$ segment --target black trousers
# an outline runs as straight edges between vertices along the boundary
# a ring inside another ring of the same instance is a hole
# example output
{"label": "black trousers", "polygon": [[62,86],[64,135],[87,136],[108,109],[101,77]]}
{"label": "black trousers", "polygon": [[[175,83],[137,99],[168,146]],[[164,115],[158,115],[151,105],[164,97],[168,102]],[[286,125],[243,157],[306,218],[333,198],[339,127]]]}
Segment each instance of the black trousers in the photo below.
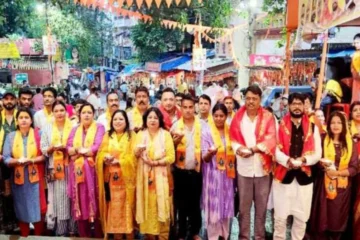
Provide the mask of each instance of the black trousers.
{"label": "black trousers", "polygon": [[179,229],[178,238],[185,238],[187,234],[188,226],[190,231],[190,237],[198,235],[201,228],[202,223],[200,203],[201,199],[202,185],[202,175],[194,170],[182,170],[175,167],[173,172],[174,180],[174,197],[175,207],[177,211]]}

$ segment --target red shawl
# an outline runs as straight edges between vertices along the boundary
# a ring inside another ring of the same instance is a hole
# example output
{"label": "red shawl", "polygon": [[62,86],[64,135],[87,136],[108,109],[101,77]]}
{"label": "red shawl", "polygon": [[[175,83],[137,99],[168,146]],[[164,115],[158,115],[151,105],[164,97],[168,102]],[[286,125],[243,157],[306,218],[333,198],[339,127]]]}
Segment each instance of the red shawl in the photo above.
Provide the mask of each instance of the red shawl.
{"label": "red shawl", "polygon": [[[163,115],[163,117],[166,129],[169,130],[172,126],[172,122],[170,117],[168,113],[161,104],[159,107],[159,109]],[[175,105],[175,112],[177,119],[180,119],[182,116],[181,112]]]}
{"label": "red shawl", "polygon": [[[285,154],[289,156],[290,152],[291,138],[292,125],[290,113],[288,113],[282,120],[279,127],[278,144],[279,149]],[[313,154],[315,150],[315,142],[312,130],[311,123],[308,117],[304,113],[301,123],[304,135],[302,156]],[[279,164],[276,164],[275,173],[274,175],[275,179],[281,182],[284,178],[288,170],[287,168]],[[308,166],[304,166],[300,168],[309,176],[311,176],[311,168]]]}
{"label": "red shawl", "polygon": [[[276,141],[273,140],[276,139],[276,129],[275,120],[272,114],[263,108],[259,108],[257,118],[256,128],[255,133],[257,146],[262,150],[266,150],[260,154],[260,158],[262,159],[264,171],[267,175],[271,172],[272,168],[273,158],[275,154],[276,146]],[[232,121],[230,128],[230,137],[231,141],[236,142],[241,145],[246,146],[246,145],[240,126],[241,121],[246,111],[245,105],[236,113]]]}

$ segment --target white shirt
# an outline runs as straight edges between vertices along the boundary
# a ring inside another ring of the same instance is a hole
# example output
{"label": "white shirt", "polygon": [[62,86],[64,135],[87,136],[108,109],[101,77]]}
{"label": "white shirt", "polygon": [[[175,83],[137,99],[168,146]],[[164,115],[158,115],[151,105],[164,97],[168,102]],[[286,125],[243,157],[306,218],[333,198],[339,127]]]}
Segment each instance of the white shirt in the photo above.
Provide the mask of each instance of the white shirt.
{"label": "white shirt", "polygon": [[226,122],[230,127],[233,117],[231,115],[227,117]]}
{"label": "white shirt", "polygon": [[[45,126],[49,124],[49,123],[46,116],[44,112],[45,110],[43,109],[41,110],[36,112],[34,116],[34,125],[35,127],[40,129],[40,130]],[[52,116],[51,122],[53,122],[54,118]]]}
{"label": "white shirt", "polygon": [[149,88],[149,95],[151,96],[155,96],[155,88],[154,84],[151,84]]}
{"label": "white shirt", "polygon": [[[184,129],[184,138],[186,138],[186,142],[185,161],[185,169],[188,170],[193,170],[196,168],[195,149],[195,144],[194,137],[195,129],[194,125],[193,127],[190,131],[185,124]],[[177,128],[178,122],[176,122],[172,127],[170,131],[173,131]]]}
{"label": "white shirt", "polygon": [[109,129],[109,125],[108,121],[106,117],[106,113],[101,114],[98,118],[97,121],[97,122],[103,125],[106,131],[110,130]]}
{"label": "white shirt", "polygon": [[[236,154],[237,162],[237,168],[238,174],[244,177],[261,177],[265,176],[263,166],[263,161],[259,158],[259,154],[255,153],[254,155],[248,158],[243,158],[237,155]],[[255,131],[258,118],[256,117],[252,123],[246,112],[245,113],[242,120],[239,124],[247,147],[247,148],[251,148],[256,146],[256,138]],[[235,153],[240,146],[241,148],[241,144],[232,142],[232,148]]]}
{"label": "white shirt", "polygon": [[86,89],[80,93],[82,99],[86,99],[90,94],[90,93],[89,89]]}
{"label": "white shirt", "polygon": [[88,102],[94,106],[95,110],[98,110],[100,107],[98,97],[94,94],[90,94],[87,99]]}

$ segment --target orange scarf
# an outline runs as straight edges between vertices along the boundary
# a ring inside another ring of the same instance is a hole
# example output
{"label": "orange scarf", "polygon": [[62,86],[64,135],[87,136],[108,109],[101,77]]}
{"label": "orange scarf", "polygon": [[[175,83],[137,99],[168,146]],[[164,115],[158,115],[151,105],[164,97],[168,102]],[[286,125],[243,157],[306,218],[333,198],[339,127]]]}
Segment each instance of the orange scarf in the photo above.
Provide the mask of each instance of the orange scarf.
{"label": "orange scarf", "polygon": [[[278,148],[288,156],[289,156],[290,152],[291,138],[292,126],[291,117],[289,113],[283,118],[284,119],[280,122],[278,140]],[[314,153],[315,149],[315,142],[313,134],[312,127],[311,123],[308,117],[304,113],[304,115],[301,121],[301,125],[303,130],[304,136],[304,143],[303,149],[302,156],[310,155]],[[274,175],[275,179],[281,182],[284,178],[287,173],[288,169],[280,164],[276,164],[275,173]],[[302,166],[301,169],[303,171],[309,176],[311,176],[311,168],[308,166]]]}
{"label": "orange scarf", "polygon": [[216,159],[217,169],[221,171],[225,171],[226,169],[227,176],[230,178],[235,178],[236,173],[235,170],[235,157],[234,153],[232,149],[229,133],[229,127],[226,123],[224,131],[225,135],[225,140],[226,144],[224,145],[221,139],[220,133],[216,126],[215,126],[214,122],[210,122],[209,125],[211,130],[211,134],[215,145],[218,149],[216,156]]}
{"label": "orange scarf", "polygon": [[[86,134],[84,144],[83,143],[83,134],[84,128],[82,124],[79,125],[76,130],[73,142],[73,147],[78,148],[83,148],[90,149],[94,142],[97,130],[97,126],[95,121],[93,121],[88,129],[88,130]],[[84,166],[84,162],[85,160],[83,156],[80,156],[80,157],[76,159],[74,165],[75,165],[76,173],[75,171],[76,177],[76,181],[77,183],[81,183],[85,181]],[[88,157],[87,160],[90,166],[93,167],[95,166],[94,160],[92,157]]]}
{"label": "orange scarf", "polygon": [[[52,126],[51,143],[54,146],[60,145],[62,146],[66,146],[69,135],[72,129],[72,125],[69,119],[67,118],[66,117],[62,135],[58,129],[56,122],[54,122]],[[64,169],[68,164],[68,156],[61,151],[54,151],[53,156],[54,165],[55,173],[55,179],[59,180],[63,180],[65,177],[65,169]]]}
{"label": "orange scarf", "polygon": [[[27,158],[30,159],[35,158],[39,154],[37,141],[36,141],[34,129],[30,128],[27,139],[27,147],[26,145]],[[12,149],[12,154],[15,159],[19,159],[25,157],[24,154],[23,138],[21,133],[18,129],[15,134],[14,143]],[[17,165],[15,168],[14,180],[15,184],[19,185],[23,185],[25,181],[24,176],[25,178],[25,165]],[[39,170],[37,164],[29,164],[28,169],[29,179],[30,183],[35,183],[39,181]]]}
{"label": "orange scarf", "polygon": [[[201,157],[201,123],[199,118],[195,116],[194,128],[195,132],[194,133],[195,155],[196,165],[195,170],[200,173]],[[186,151],[186,137],[184,136],[181,141],[178,145],[176,149],[176,166],[181,169],[185,169]],[[184,129],[185,125],[183,119],[181,118],[177,123],[177,130],[184,132]]]}
{"label": "orange scarf", "polygon": [[[275,154],[276,146],[276,142],[273,140],[276,139],[276,130],[275,121],[273,115],[269,112],[263,108],[259,108],[258,112],[255,132],[256,142],[259,148],[266,150],[258,155],[262,159],[263,165],[264,173],[268,175],[272,170],[273,158]],[[231,141],[235,142],[243,146],[246,146],[245,140],[241,130],[240,124],[246,111],[246,107],[242,107],[235,115],[231,123],[230,130],[230,137]]]}

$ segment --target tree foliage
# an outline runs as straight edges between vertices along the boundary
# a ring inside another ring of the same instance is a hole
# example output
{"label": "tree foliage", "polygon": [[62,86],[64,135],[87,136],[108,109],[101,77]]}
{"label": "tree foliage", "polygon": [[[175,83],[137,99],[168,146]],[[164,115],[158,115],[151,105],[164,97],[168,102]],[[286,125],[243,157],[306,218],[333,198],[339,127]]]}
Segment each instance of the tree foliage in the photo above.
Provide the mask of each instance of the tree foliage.
{"label": "tree foliage", "polygon": [[180,50],[183,48],[191,48],[193,41],[193,36],[180,29],[166,29],[160,25],[161,19],[173,20],[185,24],[189,23],[194,24],[198,24],[201,15],[201,21],[203,25],[214,27],[227,27],[234,8],[232,7],[239,1],[235,0],[207,0],[200,4],[194,0],[189,8],[183,0],[179,6],[177,6],[173,3],[170,9],[163,3],[160,8],[153,6],[149,9],[145,8],[140,9],[141,12],[151,15],[156,20],[150,24],[141,22],[133,28],[131,37],[137,49],[139,61],[144,62],[154,58],[163,52],[174,50]]}
{"label": "tree foliage", "polygon": [[[79,63],[81,67],[89,66],[95,64],[99,64],[99,61],[102,57],[111,55],[112,51],[112,19],[103,12],[74,5],[72,1],[66,0],[48,0],[46,7],[44,1],[30,0],[12,0],[0,5],[0,37],[14,36],[16,35],[28,38],[42,38],[42,36],[47,35],[48,30],[47,23],[52,35],[55,35],[61,47],[62,51],[74,47],[78,48],[79,54]],[[38,13],[37,8],[42,2],[44,11]]]}
{"label": "tree foliage", "polygon": [[34,0],[13,0],[11,1],[3,0],[0,5],[0,37],[4,37],[9,34],[14,34],[23,35],[25,32],[26,26],[28,22],[34,14]]}
{"label": "tree foliage", "polygon": [[263,11],[268,13],[271,15],[279,14],[283,14],[285,13],[287,0],[264,0],[263,3],[262,9]]}

